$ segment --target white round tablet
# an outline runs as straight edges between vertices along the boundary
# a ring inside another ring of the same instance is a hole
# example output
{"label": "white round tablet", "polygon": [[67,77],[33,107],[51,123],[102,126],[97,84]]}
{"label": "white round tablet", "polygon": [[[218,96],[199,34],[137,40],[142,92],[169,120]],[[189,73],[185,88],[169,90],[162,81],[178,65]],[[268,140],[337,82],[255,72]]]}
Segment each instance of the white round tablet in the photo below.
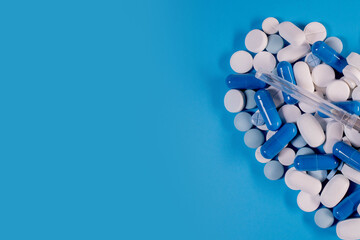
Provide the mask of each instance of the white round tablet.
{"label": "white round tablet", "polygon": [[350,89],[354,89],[357,85],[355,81],[352,79],[348,78],[344,76],[339,79],[347,83]]}
{"label": "white round tablet", "polygon": [[352,80],[358,85],[360,85],[360,70],[355,67],[351,65],[347,65],[343,70],[342,72],[343,72],[345,78],[348,78]]}
{"label": "white round tablet", "polygon": [[337,80],[332,82],[327,86],[326,91],[326,97],[331,101],[338,102],[342,101],[346,101],[349,98],[350,94],[350,89],[346,82],[345,82],[341,80]]}
{"label": "white round tablet", "polygon": [[276,64],[276,60],[274,56],[271,53],[263,51],[264,52],[260,52],[255,55],[253,65],[254,63],[254,68],[257,72],[258,71],[269,73],[275,68]]}
{"label": "white round tablet", "polygon": [[247,34],[245,40],[245,45],[248,50],[255,53],[258,53],[262,51],[266,48],[268,41],[268,39],[266,35],[263,31],[256,29],[254,29]]}
{"label": "white round tablet", "polygon": [[308,24],[307,24],[304,30],[305,36],[308,43],[313,44],[318,41],[323,41],[326,37],[327,34],[326,29],[321,23],[317,22],[312,22]]}
{"label": "white round tablet", "polygon": [[262,156],[261,151],[260,153],[261,146],[257,148],[255,152],[255,157],[257,160],[258,161],[261,163],[266,163],[271,161],[271,159],[267,159]]}
{"label": "white round tablet", "polygon": [[315,84],[316,85],[320,87],[325,87],[331,82],[335,79],[335,73],[333,69],[333,68],[326,64],[320,64],[313,69],[312,74],[313,80]]}
{"label": "white round tablet", "polygon": [[290,148],[283,148],[278,155],[278,159],[281,164],[285,166],[289,166],[293,164],[294,163],[295,155],[295,151]]}
{"label": "white round tablet", "polygon": [[353,89],[352,94],[352,100],[359,101],[360,101],[360,87],[357,87]]}
{"label": "white round tablet", "polygon": [[320,198],[318,194],[317,195],[313,195],[303,191],[302,191],[298,194],[297,199],[297,203],[300,209],[306,212],[312,212],[316,210],[319,206],[320,204]]}
{"label": "white round tablet", "polygon": [[230,65],[233,70],[234,71],[238,73],[245,73],[251,70],[253,65],[253,59],[250,53],[249,53],[245,51],[237,51],[231,56],[230,61]]}
{"label": "white round tablet", "polygon": [[341,53],[343,49],[343,44],[342,42],[339,38],[335,37],[330,37],[325,40],[325,43],[333,49],[338,53],[340,54]]}
{"label": "white round tablet", "polygon": [[268,34],[274,34],[278,32],[279,22],[276,18],[272,17],[268,17],[263,21],[262,26],[263,31]]}
{"label": "white round tablet", "polygon": [[295,123],[300,116],[301,116],[301,112],[299,108],[295,105],[285,104],[287,105],[283,105],[279,110],[278,113],[282,121],[288,123]]}
{"label": "white round tablet", "polygon": [[228,91],[225,96],[224,101],[225,108],[230,112],[234,113],[239,112],[244,108],[245,104],[245,97],[243,93],[243,92],[240,91],[235,89],[232,89]]}
{"label": "white round tablet", "polygon": [[351,52],[347,57],[346,59],[349,65],[350,65],[357,68],[358,69],[360,69],[360,55],[354,52]]}

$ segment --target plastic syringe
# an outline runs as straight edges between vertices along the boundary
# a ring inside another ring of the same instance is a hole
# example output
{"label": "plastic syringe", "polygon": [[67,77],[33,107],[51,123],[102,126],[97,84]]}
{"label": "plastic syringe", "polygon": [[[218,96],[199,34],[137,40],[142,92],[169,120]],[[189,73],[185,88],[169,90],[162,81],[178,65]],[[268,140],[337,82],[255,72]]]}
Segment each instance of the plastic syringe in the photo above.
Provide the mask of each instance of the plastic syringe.
{"label": "plastic syringe", "polygon": [[323,99],[317,95],[299,87],[289,82],[284,79],[273,74],[258,72],[255,75],[255,77],[264,82],[288,94],[292,97],[303,103],[307,104],[315,109],[337,121],[342,123],[346,126],[354,129],[360,132],[360,118],[356,114],[352,114]]}

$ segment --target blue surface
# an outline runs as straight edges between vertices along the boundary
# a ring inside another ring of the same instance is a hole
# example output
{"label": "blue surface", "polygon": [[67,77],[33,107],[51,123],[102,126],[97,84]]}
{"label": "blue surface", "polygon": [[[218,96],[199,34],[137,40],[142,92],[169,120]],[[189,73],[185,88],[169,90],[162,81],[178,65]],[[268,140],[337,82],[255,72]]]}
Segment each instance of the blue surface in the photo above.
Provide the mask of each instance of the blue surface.
{"label": "blue surface", "polygon": [[231,72],[229,60],[232,53],[244,48],[244,37],[251,28],[259,28],[264,17],[273,16],[305,25],[310,21],[321,21],[327,28],[330,36],[339,36],[344,43],[344,52],[360,51],[358,11],[360,4],[354,0],[351,4],[325,1],[278,2],[262,1],[235,1],[201,1],[197,0],[171,1],[158,0],[148,1],[36,1],[2,1],[0,5],[1,33],[1,107],[0,238],[8,240],[17,239],[77,239],[263,239],[337,239],[334,228],[320,230],[313,221],[314,213],[301,213],[296,204],[297,192],[287,189],[283,181],[269,181],[263,175],[263,165],[255,160],[254,151],[244,146],[243,135],[233,127],[234,114],[227,113],[223,106],[223,97],[226,92],[225,77]]}

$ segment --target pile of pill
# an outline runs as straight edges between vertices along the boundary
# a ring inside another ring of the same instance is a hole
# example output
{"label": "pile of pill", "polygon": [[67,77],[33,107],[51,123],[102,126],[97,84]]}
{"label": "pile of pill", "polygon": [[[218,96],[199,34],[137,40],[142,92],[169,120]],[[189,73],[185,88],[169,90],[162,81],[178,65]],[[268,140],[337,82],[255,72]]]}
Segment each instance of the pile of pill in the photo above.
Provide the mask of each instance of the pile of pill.
{"label": "pile of pill", "polygon": [[324,114],[316,111],[313,107],[297,100],[275,88],[266,84],[255,77],[256,71],[275,74],[292,83],[335,104],[353,114],[360,115],[360,55],[354,52],[345,57],[341,55],[343,47],[342,41],[336,37],[327,37],[326,28],[320,22],[310,22],[303,30],[292,23],[287,21],[279,23],[276,18],[270,17],[263,20],[262,29],[251,30],[245,37],[245,46],[248,51],[242,50],[235,52],[230,59],[230,66],[235,73],[226,77],[226,84],[229,89],[224,98],[225,108],[232,113],[237,113],[234,119],[235,129],[244,132],[244,141],[246,146],[255,150],[255,159],[264,164],[264,175],[271,180],[278,180],[284,176],[285,183],[290,189],[299,191],[297,198],[297,204],[302,211],[309,212],[316,211],[314,218],[315,224],[321,228],[326,228],[336,225],[336,233],[340,239],[360,239],[360,133],[333,120]]}

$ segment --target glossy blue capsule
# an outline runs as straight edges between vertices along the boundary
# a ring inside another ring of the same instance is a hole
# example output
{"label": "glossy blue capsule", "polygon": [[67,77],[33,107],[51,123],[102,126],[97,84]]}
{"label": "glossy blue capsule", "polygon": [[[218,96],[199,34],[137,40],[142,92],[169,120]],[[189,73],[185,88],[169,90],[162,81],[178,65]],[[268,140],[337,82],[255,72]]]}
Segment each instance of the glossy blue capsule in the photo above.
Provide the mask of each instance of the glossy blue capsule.
{"label": "glossy blue capsule", "polygon": [[256,78],[254,74],[230,74],[226,79],[226,83],[229,88],[232,89],[259,89],[264,88],[266,87],[266,83]]}
{"label": "glossy blue capsule", "polygon": [[293,123],[288,123],[284,125],[271,137],[271,138],[263,144],[260,150],[261,155],[265,158],[269,159],[273,159],[293,138],[297,135],[297,128],[295,124]]}
{"label": "glossy blue capsule", "polygon": [[[341,102],[331,102],[335,105],[339,107],[352,114],[360,115],[360,102],[358,101],[345,101]],[[328,116],[320,112],[318,112],[319,116],[323,118],[328,118]]]}
{"label": "glossy blue capsule", "polygon": [[343,161],[348,165],[353,168],[359,171],[360,171],[360,152],[343,142],[338,142],[334,145],[333,150],[333,154],[338,158]]}
{"label": "glossy blue capsule", "polygon": [[260,112],[263,118],[268,129],[274,131],[280,128],[280,127],[282,123],[281,119],[277,111],[276,107],[272,98],[270,94],[267,90],[263,89],[262,90],[258,90],[255,94],[254,98]]}
{"label": "glossy blue capsule", "polygon": [[360,203],[360,189],[358,189],[340,202],[337,206],[334,207],[333,212],[334,217],[339,220],[344,220],[350,216],[351,214],[355,212],[357,208]]}
{"label": "glossy blue capsule", "polygon": [[[293,69],[290,63],[285,61],[281,61],[277,66],[277,72],[279,77],[281,77],[289,82],[290,82],[296,85],[295,77],[294,76]],[[289,95],[285,93],[283,93],[284,99],[285,102],[289,104],[295,104],[299,101],[293,98]]]}
{"label": "glossy blue capsule", "polygon": [[338,53],[324,42],[322,41],[316,41],[312,46],[312,53],[320,59],[325,63],[332,67],[339,72],[343,72],[342,71],[348,64],[345,58]]}
{"label": "glossy blue capsule", "polygon": [[318,154],[313,154],[311,155],[301,155],[296,157],[294,161],[294,165],[297,170],[302,171],[309,171],[326,170],[330,170],[335,169],[339,166],[339,161],[331,154],[324,154],[326,155]]}

